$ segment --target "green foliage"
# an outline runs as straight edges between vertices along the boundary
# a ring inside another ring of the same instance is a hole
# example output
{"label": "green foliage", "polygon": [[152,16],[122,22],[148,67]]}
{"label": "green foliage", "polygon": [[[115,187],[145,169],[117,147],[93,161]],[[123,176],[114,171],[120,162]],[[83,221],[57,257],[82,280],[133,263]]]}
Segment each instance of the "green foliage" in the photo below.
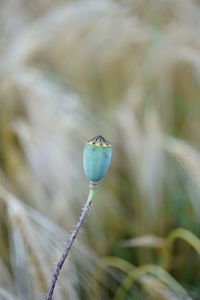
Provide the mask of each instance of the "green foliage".
{"label": "green foliage", "polygon": [[[172,256],[172,246],[176,238],[181,238],[185,240],[200,254],[200,241],[197,237],[187,230],[180,228],[175,230],[174,230],[168,235],[163,243],[161,251],[161,264],[165,269],[161,268],[160,266],[154,265],[143,265],[139,267],[136,267],[130,263],[125,260],[118,257],[106,257],[101,260],[98,264],[96,273],[97,278],[101,278],[103,270],[109,267],[113,267],[122,271],[127,274],[121,281],[117,290],[114,295],[114,300],[126,299],[128,292],[134,284],[135,282],[139,283],[146,294],[152,299],[173,299],[173,297],[176,299],[190,299],[187,292],[169,273],[165,271],[169,266],[169,260]],[[134,289],[131,296],[134,297]],[[98,299],[97,294],[95,298]],[[156,277],[152,277],[153,274]]]}

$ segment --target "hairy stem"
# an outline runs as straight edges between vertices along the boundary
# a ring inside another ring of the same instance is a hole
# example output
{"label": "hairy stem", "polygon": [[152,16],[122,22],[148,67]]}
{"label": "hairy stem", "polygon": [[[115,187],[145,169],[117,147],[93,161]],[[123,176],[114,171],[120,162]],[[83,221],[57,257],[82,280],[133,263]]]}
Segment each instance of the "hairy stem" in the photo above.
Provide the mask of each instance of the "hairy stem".
{"label": "hairy stem", "polygon": [[50,282],[46,298],[46,300],[51,300],[52,298],[56,282],[65,260],[77,235],[84,220],[92,201],[94,194],[96,186],[95,185],[91,185],[89,191],[89,192],[88,198],[83,208],[80,216],[75,226],[74,227],[72,232],[68,240],[67,241],[66,246],[62,255],[60,259],[57,264],[56,268],[52,275],[52,278]]}

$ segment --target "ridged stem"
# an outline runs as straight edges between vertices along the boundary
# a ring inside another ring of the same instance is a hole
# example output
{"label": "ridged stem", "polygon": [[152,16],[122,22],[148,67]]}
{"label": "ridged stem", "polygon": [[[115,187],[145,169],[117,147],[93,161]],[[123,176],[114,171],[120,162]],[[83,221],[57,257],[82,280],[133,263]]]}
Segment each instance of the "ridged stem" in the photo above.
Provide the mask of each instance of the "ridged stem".
{"label": "ridged stem", "polygon": [[58,278],[60,272],[67,256],[75,239],[76,238],[79,231],[87,213],[91,204],[97,185],[91,184],[90,185],[89,194],[86,202],[83,208],[80,216],[75,226],[74,227],[72,232],[68,240],[67,241],[66,246],[62,255],[60,259],[57,264],[56,268],[52,275],[52,278],[50,282],[46,298],[44,299],[49,300],[53,299],[52,298],[56,282]]}

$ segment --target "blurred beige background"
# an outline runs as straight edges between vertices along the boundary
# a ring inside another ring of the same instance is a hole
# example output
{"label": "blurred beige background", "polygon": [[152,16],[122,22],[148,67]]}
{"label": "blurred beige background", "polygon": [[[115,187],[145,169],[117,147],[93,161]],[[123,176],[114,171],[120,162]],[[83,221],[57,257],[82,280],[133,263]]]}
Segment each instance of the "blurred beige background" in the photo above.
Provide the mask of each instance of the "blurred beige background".
{"label": "blurred beige background", "polygon": [[[134,266],[150,264],[164,268],[172,277],[173,284],[167,284],[161,275],[146,277],[135,284],[125,299],[152,299],[167,300],[200,299],[199,237],[200,233],[200,66],[200,3],[194,0],[182,0],[80,1],[2,0],[0,12],[0,206],[0,300],[36,300],[44,298],[51,273],[78,216],[88,193],[88,183],[82,168],[82,153],[85,141],[100,133],[113,144],[113,158],[109,172],[101,183],[87,221],[65,266],[55,293],[55,300],[98,299],[113,299],[117,289],[126,273],[111,267],[97,279],[96,263],[106,256],[118,257]],[[166,266],[162,259],[169,241],[167,237],[170,232],[177,240],[169,253],[170,263]],[[187,230],[172,232],[180,227]]]}

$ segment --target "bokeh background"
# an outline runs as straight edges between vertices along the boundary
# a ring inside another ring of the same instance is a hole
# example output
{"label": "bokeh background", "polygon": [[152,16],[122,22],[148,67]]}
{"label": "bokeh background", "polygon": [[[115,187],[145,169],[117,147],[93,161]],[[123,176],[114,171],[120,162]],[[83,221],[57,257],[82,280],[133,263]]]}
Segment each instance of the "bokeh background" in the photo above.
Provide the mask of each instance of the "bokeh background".
{"label": "bokeh background", "polygon": [[200,173],[200,2],[196,0],[115,0],[49,1],[1,0],[0,25],[0,300],[36,300],[44,298],[51,274],[88,194],[88,182],[83,172],[82,154],[85,141],[100,133],[113,144],[113,158],[109,172],[101,183],[86,222],[64,267],[54,295],[55,300],[109,299],[162,300],[200,299]]}

